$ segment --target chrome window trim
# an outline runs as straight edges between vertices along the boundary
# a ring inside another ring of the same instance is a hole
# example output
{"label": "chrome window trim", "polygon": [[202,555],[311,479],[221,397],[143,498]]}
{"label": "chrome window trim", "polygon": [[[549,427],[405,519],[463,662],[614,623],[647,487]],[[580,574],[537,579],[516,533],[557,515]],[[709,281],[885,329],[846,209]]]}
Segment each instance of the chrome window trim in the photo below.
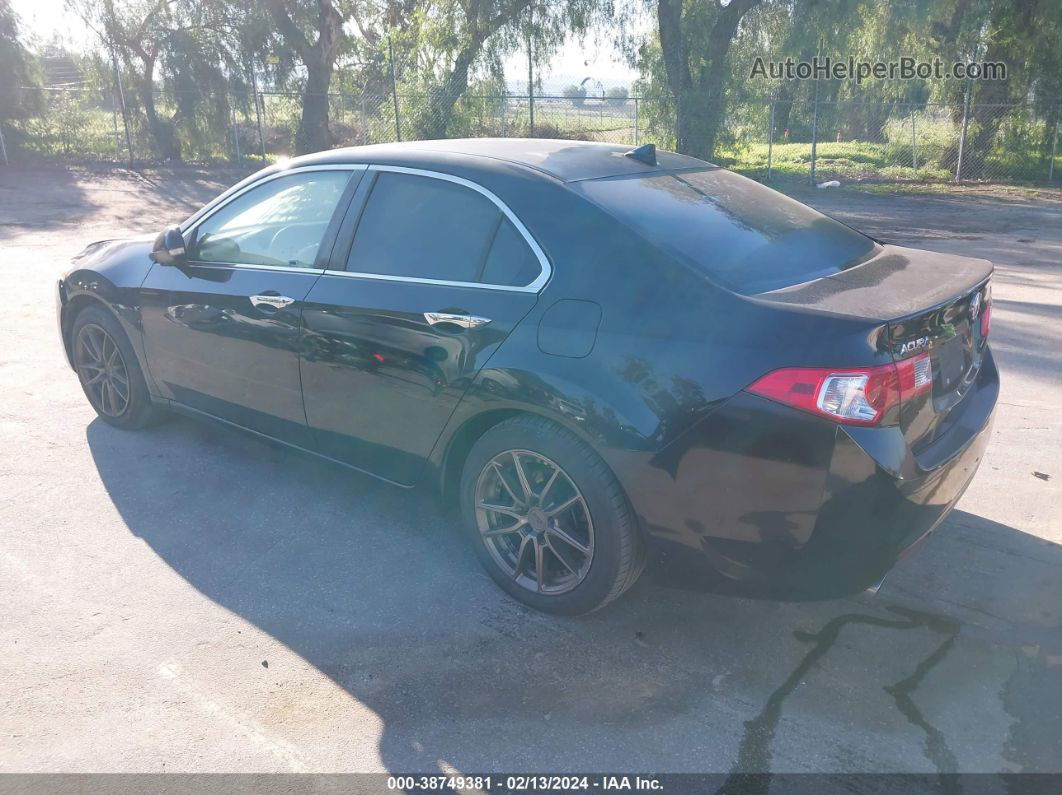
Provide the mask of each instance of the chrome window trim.
{"label": "chrome window trim", "polygon": [[[182,229],[182,235],[196,234],[201,224],[244,194],[266,183],[279,178],[305,172],[328,171],[363,171],[368,168],[368,164],[320,164],[287,168],[268,174],[230,195],[223,194],[218,198],[213,206],[207,205],[208,209],[191,223],[187,230]],[[272,266],[223,262],[209,262],[201,260],[188,260],[193,264],[201,264],[212,267],[225,267],[276,272],[312,273],[319,274],[323,273],[324,269],[312,267]]]}
{"label": "chrome window trim", "polygon": [[[489,190],[469,180],[450,174],[423,169],[377,164],[367,165],[369,172],[393,172],[437,179],[461,185],[483,195],[495,205],[515,227],[538,260],[541,273],[529,284],[522,286],[502,285],[479,282],[451,281],[417,277],[388,275],[346,270],[325,270],[323,274],[328,275],[412,283],[529,293],[537,293],[545,286],[552,274],[552,267],[544,252],[522,222],[505,203]],[[371,193],[366,201],[371,200]]]}

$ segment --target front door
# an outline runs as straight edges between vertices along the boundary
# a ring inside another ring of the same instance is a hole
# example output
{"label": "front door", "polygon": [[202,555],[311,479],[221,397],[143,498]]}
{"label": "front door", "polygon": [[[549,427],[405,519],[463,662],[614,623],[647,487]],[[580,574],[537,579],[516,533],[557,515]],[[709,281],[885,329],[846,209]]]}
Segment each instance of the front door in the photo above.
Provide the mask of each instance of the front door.
{"label": "front door", "polygon": [[141,288],[143,331],[149,368],[164,397],[245,427],[302,446],[312,445],[303,411],[299,372],[298,342],[303,301],[323,271],[323,262],[330,253],[343,203],[350,195],[351,169],[296,171],[264,180],[234,197],[185,233],[189,243],[188,262],[179,266],[154,265]]}
{"label": "front door", "polygon": [[321,452],[404,486],[413,483],[461,396],[485,361],[536,302],[538,287],[546,275],[545,259],[522,227],[494,198],[448,177],[371,167],[360,192],[368,195],[363,204],[351,208],[355,230],[344,272],[329,272],[320,278],[306,298],[303,313],[304,339],[302,377],[306,415]]}

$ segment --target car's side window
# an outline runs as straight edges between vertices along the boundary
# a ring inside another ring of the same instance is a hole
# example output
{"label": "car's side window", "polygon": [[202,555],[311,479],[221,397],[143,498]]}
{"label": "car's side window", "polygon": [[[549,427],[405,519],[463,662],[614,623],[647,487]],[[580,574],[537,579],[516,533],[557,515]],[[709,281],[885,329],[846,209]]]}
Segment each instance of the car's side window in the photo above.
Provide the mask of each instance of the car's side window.
{"label": "car's side window", "polygon": [[383,171],[378,175],[359,222],[346,270],[363,273],[462,282],[477,282],[502,213],[496,205],[477,191],[449,181],[420,175]]}
{"label": "car's side window", "polygon": [[541,268],[539,261],[522,236],[508,218],[504,218],[498,227],[484,265],[481,281],[488,284],[510,286],[527,286],[539,275]]}
{"label": "car's side window", "polygon": [[192,258],[199,261],[277,267],[313,267],[322,239],[351,175],[346,169],[298,172],[270,180],[240,195],[208,217],[197,228]]}

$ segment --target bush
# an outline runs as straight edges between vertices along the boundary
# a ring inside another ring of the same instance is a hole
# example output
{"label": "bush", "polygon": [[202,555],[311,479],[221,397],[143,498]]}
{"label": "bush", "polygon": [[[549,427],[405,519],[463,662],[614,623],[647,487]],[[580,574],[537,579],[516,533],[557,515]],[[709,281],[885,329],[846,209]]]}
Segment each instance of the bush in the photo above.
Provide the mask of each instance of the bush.
{"label": "bush", "polygon": [[566,87],[562,92],[564,96],[570,99],[574,107],[579,108],[584,107],[587,92],[584,86],[572,84]]}
{"label": "bush", "polygon": [[617,86],[607,90],[606,95],[606,100],[609,104],[620,107],[626,105],[629,97],[629,93],[627,88],[622,86]]}

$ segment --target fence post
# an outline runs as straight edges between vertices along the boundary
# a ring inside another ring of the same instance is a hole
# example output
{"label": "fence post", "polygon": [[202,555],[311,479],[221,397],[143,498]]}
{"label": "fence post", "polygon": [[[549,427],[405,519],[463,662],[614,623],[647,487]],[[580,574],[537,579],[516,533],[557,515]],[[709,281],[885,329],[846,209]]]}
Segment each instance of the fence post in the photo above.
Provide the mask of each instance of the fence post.
{"label": "fence post", "polygon": [[912,106],[910,115],[911,121],[911,138],[912,160],[912,167],[916,172],[918,167],[917,162],[916,138],[915,123],[915,119],[914,106]]}
{"label": "fence post", "polygon": [[815,79],[814,94],[811,152],[810,171],[810,183],[814,186],[816,177],[817,133],[817,121],[818,105],[819,83],[817,76]]}
{"label": "fence post", "polygon": [[769,120],[768,143],[767,172],[766,178],[769,182],[772,178],[773,152],[773,134],[775,122],[775,101],[772,99],[769,106]]}
{"label": "fence post", "polygon": [[639,146],[639,97],[635,96],[634,99],[634,143],[635,147]]}
{"label": "fence post", "polygon": [[235,105],[232,106],[232,125],[234,140],[235,162],[239,164],[241,157],[239,142],[239,134],[237,122]]}
{"label": "fence post", "polygon": [[401,133],[401,125],[400,121],[396,74],[393,51],[393,45],[390,36],[388,40],[390,69],[392,80],[392,95],[395,121],[396,141],[401,142],[402,138]]}
{"label": "fence post", "polygon": [[9,165],[8,155],[2,129],[2,124],[0,124],[0,154],[2,154],[3,162],[5,166]]}
{"label": "fence post", "polygon": [[131,136],[127,109],[124,97],[124,91],[122,83],[116,55],[112,47],[112,62],[122,115],[129,158],[129,165],[132,170],[135,166],[135,162]]}
{"label": "fence post", "polygon": [[251,65],[252,86],[256,111],[256,120],[259,143],[260,156],[263,163],[266,161],[262,120],[262,112],[264,104],[264,97],[259,93],[253,58]]}
{"label": "fence post", "polygon": [[534,105],[533,62],[532,34],[533,28],[533,13],[534,7],[532,4],[529,8],[528,47],[528,89],[529,111],[529,137],[534,138]]}
{"label": "fence post", "polygon": [[1053,140],[1048,172],[1048,182],[1053,181],[1053,175],[1054,165],[1057,149],[1059,126],[1059,121],[1056,115],[1056,121],[1055,123]]}
{"label": "fence post", "polygon": [[114,135],[114,159],[116,163],[120,157],[120,146],[121,146],[117,120],[118,108],[118,99],[115,91],[112,87],[112,119]]}
{"label": "fence post", "polygon": [[963,109],[963,116],[954,182],[960,182],[963,161],[965,142],[968,126],[969,104],[969,81],[967,81],[966,90],[964,94]]}

